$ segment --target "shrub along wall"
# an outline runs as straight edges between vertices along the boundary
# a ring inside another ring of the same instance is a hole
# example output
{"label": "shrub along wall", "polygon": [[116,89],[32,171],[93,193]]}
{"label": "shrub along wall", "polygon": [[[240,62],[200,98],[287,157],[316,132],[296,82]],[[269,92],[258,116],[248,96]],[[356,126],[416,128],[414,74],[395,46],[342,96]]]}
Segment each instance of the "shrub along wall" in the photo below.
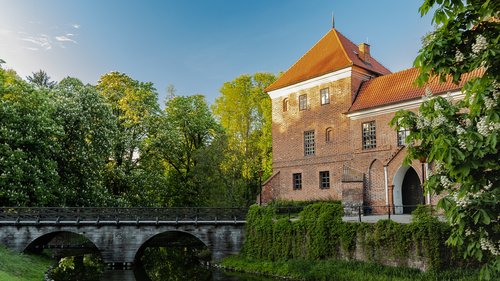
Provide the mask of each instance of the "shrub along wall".
{"label": "shrub along wall", "polygon": [[461,255],[457,250],[447,247],[445,243],[450,231],[448,226],[430,215],[425,207],[421,207],[414,212],[413,222],[409,224],[401,224],[386,220],[381,220],[375,224],[361,223],[348,223],[342,221],[343,209],[341,203],[318,203],[306,206],[297,219],[281,218],[274,207],[266,207],[252,206],[247,216],[247,227],[246,238],[242,254],[248,257],[264,260],[276,261],[294,259],[306,259],[310,260],[333,259],[359,260],[391,265],[405,266],[427,270],[435,270],[457,266],[469,266],[468,262],[463,260]]}

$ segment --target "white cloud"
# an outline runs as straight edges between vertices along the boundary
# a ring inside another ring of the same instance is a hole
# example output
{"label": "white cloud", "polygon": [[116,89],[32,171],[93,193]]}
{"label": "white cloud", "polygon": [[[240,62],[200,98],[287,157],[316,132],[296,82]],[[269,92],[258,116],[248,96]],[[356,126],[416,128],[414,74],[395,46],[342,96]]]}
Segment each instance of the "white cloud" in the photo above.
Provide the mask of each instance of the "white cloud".
{"label": "white cloud", "polygon": [[23,47],[24,49],[32,51],[36,51],[40,49],[33,47]]}
{"label": "white cloud", "polygon": [[20,40],[24,41],[29,42],[38,46],[46,50],[48,50],[52,49],[52,43],[49,36],[45,35],[46,34],[42,34],[36,37],[34,36],[29,36],[24,38],[20,38]]}
{"label": "white cloud", "polygon": [[[80,28],[80,25],[76,24],[70,26],[66,26],[66,30],[50,28],[40,23],[32,22],[33,26],[26,30],[22,25],[15,28],[0,25],[0,47],[2,47],[2,52],[6,49],[10,49],[14,52],[20,51],[31,52],[51,51],[57,49],[63,49],[70,48],[72,44],[78,45],[78,32],[75,32],[73,28]],[[43,26],[37,27],[38,23]]]}
{"label": "white cloud", "polygon": [[7,29],[1,29],[0,27],[0,35],[4,35],[6,36],[10,34],[11,33],[13,32]]}
{"label": "white cloud", "polygon": [[74,40],[64,35],[60,35],[62,36],[57,36],[54,38],[58,41],[63,42],[71,42],[76,44],[78,43]]}

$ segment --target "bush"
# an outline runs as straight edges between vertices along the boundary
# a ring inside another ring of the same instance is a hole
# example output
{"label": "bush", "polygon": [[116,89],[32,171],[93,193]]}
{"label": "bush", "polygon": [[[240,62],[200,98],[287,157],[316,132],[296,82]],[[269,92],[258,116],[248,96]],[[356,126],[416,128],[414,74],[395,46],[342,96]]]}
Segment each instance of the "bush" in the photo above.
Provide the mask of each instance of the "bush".
{"label": "bush", "polygon": [[341,205],[341,201],[335,200],[315,200],[301,201],[287,200],[277,199],[272,201],[267,205],[270,207],[282,208],[291,207],[304,207],[312,204],[319,203],[328,203],[337,204]]}

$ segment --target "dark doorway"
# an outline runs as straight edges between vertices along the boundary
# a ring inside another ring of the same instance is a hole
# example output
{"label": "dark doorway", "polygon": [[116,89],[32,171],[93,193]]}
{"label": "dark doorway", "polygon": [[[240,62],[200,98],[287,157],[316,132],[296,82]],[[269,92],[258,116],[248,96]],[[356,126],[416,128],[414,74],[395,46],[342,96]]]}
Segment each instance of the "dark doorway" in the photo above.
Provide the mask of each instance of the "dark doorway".
{"label": "dark doorway", "polygon": [[423,204],[424,197],[423,192],[418,175],[414,169],[411,166],[407,171],[403,180],[402,187],[402,204],[404,205],[403,210],[403,214],[408,214],[412,212],[412,211],[416,209],[416,205]]}

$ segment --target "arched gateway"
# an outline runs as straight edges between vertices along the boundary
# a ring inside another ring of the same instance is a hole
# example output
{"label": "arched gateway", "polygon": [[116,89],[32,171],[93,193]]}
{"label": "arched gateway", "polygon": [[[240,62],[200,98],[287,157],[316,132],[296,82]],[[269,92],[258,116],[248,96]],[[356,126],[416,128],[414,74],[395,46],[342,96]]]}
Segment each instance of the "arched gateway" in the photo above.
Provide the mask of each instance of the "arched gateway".
{"label": "arched gateway", "polygon": [[393,192],[393,201],[395,209],[395,214],[401,214],[403,213],[408,214],[412,212],[416,207],[416,205],[424,203],[424,195],[420,179],[417,173],[413,167],[409,166],[401,166],[395,174],[393,180],[394,187]]}

